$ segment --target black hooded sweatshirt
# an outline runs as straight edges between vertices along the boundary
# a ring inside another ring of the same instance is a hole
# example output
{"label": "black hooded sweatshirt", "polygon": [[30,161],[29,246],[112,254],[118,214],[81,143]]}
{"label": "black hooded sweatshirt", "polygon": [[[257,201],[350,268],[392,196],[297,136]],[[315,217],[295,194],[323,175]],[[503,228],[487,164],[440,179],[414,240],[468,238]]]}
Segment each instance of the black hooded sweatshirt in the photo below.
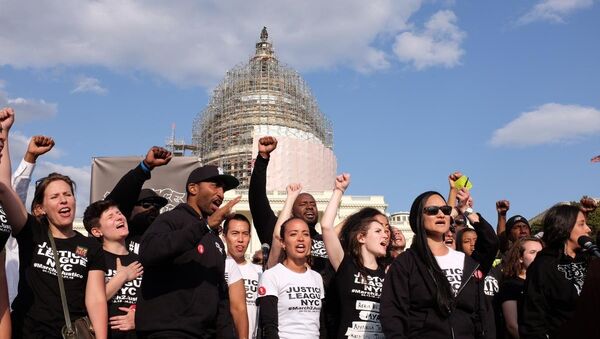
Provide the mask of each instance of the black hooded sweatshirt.
{"label": "black hooded sweatshirt", "polygon": [[433,339],[464,338],[479,338],[483,335],[485,311],[483,291],[483,272],[479,269],[480,265],[473,259],[465,254],[462,282],[456,297],[453,309],[448,317],[441,315],[438,310],[435,300],[436,287],[428,272],[425,264],[413,250],[409,249],[397,257],[390,267],[385,279],[381,300],[381,322],[386,338],[429,338]]}
{"label": "black hooded sweatshirt", "polygon": [[574,259],[554,249],[547,248],[537,253],[535,260],[528,268],[525,285],[523,313],[523,323],[519,324],[520,338],[557,338],[570,337],[568,328],[564,334],[559,333],[561,326],[571,319],[575,311],[578,298],[586,275],[588,257],[580,253]]}
{"label": "black hooded sweatshirt", "polygon": [[137,330],[143,336],[152,333],[160,333],[167,338],[233,338],[234,335],[229,307],[228,291],[224,276],[225,266],[225,247],[218,235],[208,227],[206,220],[187,204],[183,202],[173,209],[158,216],[143,236],[140,248],[140,260],[144,268],[144,275],[138,297],[135,321]]}

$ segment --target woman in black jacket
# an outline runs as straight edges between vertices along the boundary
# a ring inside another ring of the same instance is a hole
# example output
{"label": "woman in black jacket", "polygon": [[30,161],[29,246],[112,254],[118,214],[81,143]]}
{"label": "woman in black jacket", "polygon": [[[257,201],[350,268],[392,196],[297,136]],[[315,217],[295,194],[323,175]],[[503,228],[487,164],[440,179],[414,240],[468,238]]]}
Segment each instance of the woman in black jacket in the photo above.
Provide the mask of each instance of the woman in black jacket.
{"label": "woman in black jacket", "polygon": [[[482,294],[484,272],[480,268],[480,263],[471,257],[446,247],[443,242],[443,236],[449,229],[451,208],[439,193],[429,191],[418,196],[412,204],[409,220],[415,236],[411,247],[393,262],[385,279],[381,301],[381,322],[386,338],[479,338],[485,336],[483,319],[485,315],[484,298]],[[469,219],[471,223],[476,225],[487,224],[480,215],[467,210],[467,206],[463,203],[458,207]],[[469,196],[468,191],[460,191],[459,196],[460,202],[465,202]]]}
{"label": "woman in black jacket", "polygon": [[585,216],[576,206],[568,205],[557,205],[547,211],[543,223],[545,248],[537,254],[536,258],[528,269],[525,284],[525,297],[523,309],[523,322],[519,324],[520,338],[557,338],[570,337],[570,329],[564,324],[572,318],[576,307],[577,300],[582,290],[587,270],[588,256],[580,251],[580,247],[577,241],[580,236],[588,236],[591,231],[586,222]]}

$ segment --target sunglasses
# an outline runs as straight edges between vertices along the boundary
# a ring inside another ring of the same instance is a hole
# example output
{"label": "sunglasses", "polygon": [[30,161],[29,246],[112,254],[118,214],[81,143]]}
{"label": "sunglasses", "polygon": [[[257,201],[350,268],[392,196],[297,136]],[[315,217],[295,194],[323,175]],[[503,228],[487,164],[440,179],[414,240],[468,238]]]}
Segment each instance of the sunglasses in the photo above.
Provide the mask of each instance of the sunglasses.
{"label": "sunglasses", "polygon": [[37,189],[40,184],[46,179],[47,179],[47,177],[43,177],[35,181],[35,188]]}
{"label": "sunglasses", "polygon": [[450,215],[452,210],[451,206],[446,205],[444,206],[430,206],[424,207],[423,211],[426,215],[433,216],[437,215],[440,210],[441,210],[444,215]]}
{"label": "sunglasses", "polygon": [[149,209],[153,207],[158,209],[162,208],[158,204],[150,202],[143,202],[136,205],[140,206],[145,209]]}

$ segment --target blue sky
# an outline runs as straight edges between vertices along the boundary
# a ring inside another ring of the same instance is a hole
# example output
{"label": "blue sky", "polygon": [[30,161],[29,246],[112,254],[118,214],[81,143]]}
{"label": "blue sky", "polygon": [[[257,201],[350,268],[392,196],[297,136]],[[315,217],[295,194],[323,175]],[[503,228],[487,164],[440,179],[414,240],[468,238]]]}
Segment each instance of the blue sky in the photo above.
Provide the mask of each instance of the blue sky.
{"label": "blue sky", "polygon": [[210,91],[234,65],[247,62],[262,27],[266,25],[279,58],[302,73],[323,111],[333,121],[338,170],[352,173],[351,195],[384,194],[390,211],[408,210],[415,196],[428,188],[447,193],[447,174],[459,169],[471,177],[476,208],[495,224],[494,202],[502,198],[511,200],[511,212],[531,217],[558,201],[577,200],[584,194],[599,197],[600,165],[588,161],[600,152],[600,44],[600,4],[593,0],[482,1],[360,0],[318,1],[182,1],[165,3],[158,1],[45,1],[29,2],[0,0],[0,106],[11,105],[17,110],[17,121],[12,131],[11,146],[13,162],[23,153],[28,137],[39,133],[55,137],[57,148],[40,161],[37,176],[56,170],[72,175],[79,183],[79,214],[87,203],[91,157],[99,156],[143,155],[151,144],[163,145],[175,122],[177,137],[190,141],[192,121],[208,102]]}

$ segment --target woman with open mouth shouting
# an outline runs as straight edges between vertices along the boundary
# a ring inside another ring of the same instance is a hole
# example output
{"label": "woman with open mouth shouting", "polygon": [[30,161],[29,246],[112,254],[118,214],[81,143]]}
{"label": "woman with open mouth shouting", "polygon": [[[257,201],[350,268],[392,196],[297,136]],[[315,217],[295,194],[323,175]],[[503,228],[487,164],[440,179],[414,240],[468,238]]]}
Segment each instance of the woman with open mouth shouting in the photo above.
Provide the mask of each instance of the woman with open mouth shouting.
{"label": "woman with open mouth shouting", "polygon": [[18,294],[12,305],[13,338],[62,338],[61,329],[66,324],[60,293],[57,264],[59,265],[68,307],[69,315],[72,321],[85,316],[89,317],[98,339],[107,338],[107,308],[104,279],[105,263],[101,247],[96,240],[84,236],[73,229],[76,203],[75,198],[75,184],[69,177],[57,173],[53,173],[37,181],[31,209],[35,216],[28,213],[10,183],[10,163],[7,146],[2,151],[3,155],[0,172],[0,202],[4,208],[8,222],[12,227],[12,231],[18,242],[20,261]]}
{"label": "woman with open mouth shouting", "polygon": [[[452,208],[438,192],[427,191],[418,196],[413,203],[410,211],[409,220],[411,228],[415,234],[411,247],[396,259],[390,267],[385,280],[381,300],[381,323],[387,338],[484,338],[495,333],[487,332],[485,322],[489,317],[483,293],[484,277],[491,261],[485,260],[480,264],[477,259],[447,247],[444,243],[444,234],[449,231]],[[467,211],[467,204],[459,203],[459,209],[476,227],[488,225],[479,214]],[[463,191],[458,199],[464,202],[469,198],[468,192]]]}
{"label": "woman with open mouth shouting", "polygon": [[320,324],[319,319],[324,295],[323,280],[319,273],[310,269],[309,260],[311,245],[311,240],[309,226],[303,219],[295,217],[287,219],[291,213],[291,207],[302,187],[298,184],[288,185],[288,196],[275,227],[280,227],[279,233],[273,240],[272,251],[269,261],[281,251],[283,260],[263,273],[260,281],[258,290],[259,320],[262,331],[262,337],[266,339],[281,338],[318,338],[320,333]]}
{"label": "woman with open mouth shouting", "polygon": [[384,338],[379,318],[380,300],[385,274],[385,265],[384,260],[388,254],[388,247],[390,239],[388,218],[375,208],[365,208],[354,214],[347,217],[343,224],[341,233],[344,234],[344,242],[340,241],[334,227],[334,222],[341,199],[350,182],[350,175],[345,173],[336,177],[334,191],[321,220],[322,233],[329,259],[336,273],[334,278],[336,298],[339,303],[339,319],[336,338]]}

